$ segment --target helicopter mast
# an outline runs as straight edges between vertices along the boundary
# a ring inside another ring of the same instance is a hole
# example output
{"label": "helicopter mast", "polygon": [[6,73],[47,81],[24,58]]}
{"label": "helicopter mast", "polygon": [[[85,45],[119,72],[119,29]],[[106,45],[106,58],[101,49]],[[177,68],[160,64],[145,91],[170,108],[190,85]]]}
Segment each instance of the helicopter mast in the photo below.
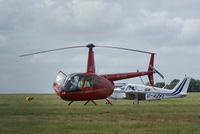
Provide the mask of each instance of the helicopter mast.
{"label": "helicopter mast", "polygon": [[87,46],[89,49],[88,54],[88,58],[87,69],[87,73],[95,73],[95,66],[94,55],[93,48],[96,46],[92,44],[88,44]]}

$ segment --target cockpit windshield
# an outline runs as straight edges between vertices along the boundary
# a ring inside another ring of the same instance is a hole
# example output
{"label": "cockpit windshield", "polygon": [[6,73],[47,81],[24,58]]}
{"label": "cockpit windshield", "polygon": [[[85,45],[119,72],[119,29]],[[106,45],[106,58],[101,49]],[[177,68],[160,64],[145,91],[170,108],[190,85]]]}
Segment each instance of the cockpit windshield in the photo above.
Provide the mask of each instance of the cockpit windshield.
{"label": "cockpit windshield", "polygon": [[84,88],[88,88],[96,85],[97,83],[97,77],[89,75],[85,75],[82,73],[75,73],[67,75],[60,71],[57,76],[56,78],[56,82],[60,87],[61,88],[65,90],[66,91],[71,91],[71,92],[75,91],[79,91]]}

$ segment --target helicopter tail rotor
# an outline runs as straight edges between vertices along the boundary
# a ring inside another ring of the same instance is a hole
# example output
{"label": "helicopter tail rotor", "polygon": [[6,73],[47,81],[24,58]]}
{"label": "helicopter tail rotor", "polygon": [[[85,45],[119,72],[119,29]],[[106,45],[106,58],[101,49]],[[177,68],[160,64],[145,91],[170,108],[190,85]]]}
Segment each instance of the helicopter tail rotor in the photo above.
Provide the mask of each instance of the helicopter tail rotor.
{"label": "helicopter tail rotor", "polygon": [[156,73],[163,79],[164,79],[164,75],[161,73],[156,69],[152,66],[149,67],[153,69],[151,70],[155,71],[153,72]]}
{"label": "helicopter tail rotor", "polygon": [[149,72],[153,72],[152,73],[148,75],[148,78],[151,86],[154,86],[154,79],[153,74],[156,73],[163,79],[164,79],[164,77],[159,71],[154,68],[154,54],[151,54],[151,56],[148,69]]}
{"label": "helicopter tail rotor", "polygon": [[148,74],[148,76],[149,82],[151,86],[154,86],[154,77],[153,76],[154,72],[152,68],[150,68],[154,66],[154,54],[151,54],[150,62],[149,63],[148,72],[150,72],[150,74]]}

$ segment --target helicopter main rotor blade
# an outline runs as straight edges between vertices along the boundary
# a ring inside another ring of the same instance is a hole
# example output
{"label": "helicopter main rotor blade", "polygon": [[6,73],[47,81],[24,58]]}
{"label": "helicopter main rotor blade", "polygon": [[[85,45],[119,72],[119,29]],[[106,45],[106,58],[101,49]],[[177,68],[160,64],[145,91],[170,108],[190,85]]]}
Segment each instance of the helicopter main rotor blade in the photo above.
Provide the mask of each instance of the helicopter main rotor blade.
{"label": "helicopter main rotor blade", "polygon": [[41,51],[36,52],[22,55],[19,55],[19,57],[29,56],[37,54],[50,52],[55,51],[66,49],[70,49],[84,47],[93,48],[94,47],[109,48],[118,49],[132,51],[143,53],[152,54],[156,54],[151,52],[139,50],[127,48],[120,47],[106,46],[96,46],[92,44],[89,44],[85,46],[79,46],[65,47],[54,49],[47,50]]}
{"label": "helicopter main rotor blade", "polygon": [[147,52],[149,51],[144,51],[133,49],[120,47],[106,46],[97,46],[95,47],[108,48],[119,49],[124,50],[133,51],[143,53],[151,54],[155,54],[157,53]]}
{"label": "helicopter main rotor blade", "polygon": [[74,46],[70,47],[65,47],[54,49],[47,50],[41,51],[36,52],[22,55],[18,56],[20,57],[29,56],[37,54],[50,52],[55,51],[66,49],[78,48],[83,47],[87,47],[85,46]]}

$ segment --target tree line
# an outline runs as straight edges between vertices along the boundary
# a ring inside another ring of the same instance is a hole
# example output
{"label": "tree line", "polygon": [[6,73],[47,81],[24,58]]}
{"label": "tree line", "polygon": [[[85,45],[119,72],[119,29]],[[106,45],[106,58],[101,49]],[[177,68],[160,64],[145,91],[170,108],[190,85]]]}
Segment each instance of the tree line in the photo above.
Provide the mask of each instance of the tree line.
{"label": "tree line", "polygon": [[[194,79],[192,77],[189,87],[188,92],[200,92],[200,80]],[[173,89],[180,80],[176,79],[173,80],[169,83],[171,84],[165,85],[165,83],[163,82],[158,82],[154,85],[157,87],[163,88],[162,87],[169,89]]]}

